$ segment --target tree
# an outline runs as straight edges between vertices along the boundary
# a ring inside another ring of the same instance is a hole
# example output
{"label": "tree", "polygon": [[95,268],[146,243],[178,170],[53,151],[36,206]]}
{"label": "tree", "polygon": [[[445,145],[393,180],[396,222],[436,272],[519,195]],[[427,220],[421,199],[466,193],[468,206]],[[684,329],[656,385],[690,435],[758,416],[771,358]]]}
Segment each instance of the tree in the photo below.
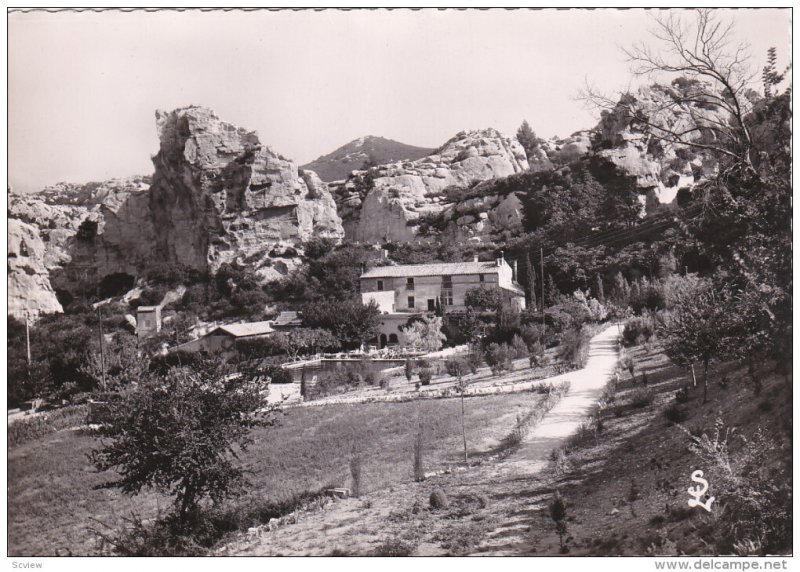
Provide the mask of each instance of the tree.
{"label": "tree", "polygon": [[455,388],[461,397],[461,422],[465,465],[468,461],[468,453],[465,426],[465,407],[464,400],[467,387],[464,377],[470,370],[470,366],[464,358],[457,358],[446,361],[446,367],[448,374],[456,378],[457,382]]}
{"label": "tree", "polygon": [[422,318],[405,327],[403,331],[406,338],[406,343],[415,349],[428,352],[440,350],[446,337],[442,331],[442,318],[437,316],[423,316]]}
{"label": "tree", "polygon": [[147,374],[134,386],[123,390],[121,399],[111,404],[108,422],[99,429],[102,440],[100,446],[91,452],[91,460],[99,471],[116,470],[120,477],[102,484],[99,488],[116,488],[129,495],[136,495],[146,487],[174,496],[175,513],[181,523],[185,523],[196,513],[202,500],[209,497],[215,504],[242,491],[245,470],[235,460],[235,448],[247,448],[252,441],[250,434],[252,428],[274,424],[274,407],[267,403],[264,382],[231,377],[219,362],[204,362],[197,367],[169,369],[164,375]]}
{"label": "tree", "polygon": [[516,134],[517,139],[525,151],[527,156],[531,157],[534,151],[538,148],[539,144],[538,138],[527,121],[524,119]]}
{"label": "tree", "polygon": [[303,308],[303,325],[310,328],[320,328],[330,331],[337,340],[346,348],[356,348],[365,342],[375,338],[378,334],[381,313],[376,303],[372,299],[366,306],[358,299],[353,298],[345,300],[326,299],[309,302]]}
{"label": "tree", "polygon": [[535,268],[532,263],[531,257],[529,252],[527,252],[525,261],[526,275],[526,283],[528,294],[528,306],[534,309],[537,307],[536,278],[536,273]]}
{"label": "tree", "polygon": [[674,301],[674,307],[666,315],[660,329],[664,342],[664,351],[673,363],[690,369],[696,361],[704,365],[704,388],[703,403],[707,403],[708,387],[708,369],[710,363],[721,356],[725,331],[725,309],[727,293],[717,291],[709,281],[699,282],[696,289],[683,291]]}
{"label": "tree", "polygon": [[490,287],[480,286],[467,290],[464,298],[466,307],[476,311],[498,311],[503,303],[503,293],[501,289],[495,286]]}
{"label": "tree", "polygon": [[667,142],[710,152],[727,158],[732,166],[753,171],[754,145],[746,118],[752,109],[751,86],[754,75],[748,68],[749,57],[746,43],[732,46],[733,23],[721,21],[715,9],[694,9],[694,22],[687,22],[683,11],[668,11],[664,14],[654,15],[655,28],[652,34],[658,45],[639,44],[624,50],[636,75],[672,74],[679,77],[672,85],[678,89],[675,96],[664,107],[691,118],[694,125],[673,125],[659,120],[661,113],[648,117],[637,104],[636,98],[624,94],[618,102],[602,96],[590,88],[586,89],[585,98],[602,108],[611,109],[639,125],[653,138]]}
{"label": "tree", "polygon": [[555,524],[557,535],[558,533],[560,544],[560,551],[565,554],[568,550],[564,544],[564,538],[567,532],[567,527],[566,523],[567,517],[566,505],[559,491],[556,492],[550,505],[550,515]]}
{"label": "tree", "polygon": [[318,349],[338,348],[341,342],[328,330],[320,328],[296,328],[282,332],[278,332],[272,335],[271,344],[285,352],[293,361],[296,360],[301,352],[316,353]]}

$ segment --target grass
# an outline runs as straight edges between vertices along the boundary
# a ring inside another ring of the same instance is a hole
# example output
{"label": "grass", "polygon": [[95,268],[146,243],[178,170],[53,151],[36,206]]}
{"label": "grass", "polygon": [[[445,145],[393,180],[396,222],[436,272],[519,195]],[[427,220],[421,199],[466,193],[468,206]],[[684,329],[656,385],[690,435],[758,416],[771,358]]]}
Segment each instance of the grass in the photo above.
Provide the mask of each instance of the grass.
{"label": "grass", "polygon": [[[413,481],[413,449],[419,418],[425,433],[425,470],[430,471],[460,464],[463,454],[460,429],[460,403],[458,399],[397,403],[378,403],[289,409],[278,426],[255,432],[255,441],[241,457],[252,484],[247,495],[232,502],[232,508],[269,504],[277,506],[294,503],[300,494],[330,486],[352,486],[349,463],[351,450],[357,447],[361,461],[361,493],[378,490],[396,483]],[[152,518],[161,510],[169,509],[170,499],[150,492],[131,498],[113,490],[95,490],[94,486],[113,478],[113,474],[97,474],[88,461],[87,455],[98,442],[84,431],[63,430],[18,446],[8,452],[9,554],[23,556],[66,554],[85,555],[96,553],[96,541],[89,528],[102,528],[93,519],[117,528],[134,510],[143,518]],[[480,454],[498,447],[515,426],[518,415],[524,416],[541,405],[547,396],[534,393],[466,398],[467,437],[470,453]]]}

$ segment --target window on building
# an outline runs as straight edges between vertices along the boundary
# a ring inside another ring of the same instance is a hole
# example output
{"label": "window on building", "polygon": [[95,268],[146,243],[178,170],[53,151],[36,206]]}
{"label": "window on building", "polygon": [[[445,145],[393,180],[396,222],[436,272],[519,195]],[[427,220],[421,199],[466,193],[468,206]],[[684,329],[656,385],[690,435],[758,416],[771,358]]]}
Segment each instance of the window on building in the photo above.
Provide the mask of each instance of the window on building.
{"label": "window on building", "polygon": [[384,289],[384,281],[382,280],[378,280],[377,283],[377,290],[379,291],[383,291]]}
{"label": "window on building", "polygon": [[453,291],[452,276],[442,276],[442,283],[441,298],[442,304],[446,306],[453,305]]}
{"label": "window on building", "polygon": [[435,311],[435,300],[433,299],[428,299],[427,302],[428,311]]}
{"label": "window on building", "polygon": [[480,274],[479,277],[479,282],[483,283],[484,281],[485,283],[485,276],[484,274]]}
{"label": "window on building", "polygon": [[409,309],[413,309],[415,306],[415,300],[414,296],[408,296],[408,307]]}
{"label": "window on building", "polygon": [[406,288],[409,290],[414,290],[414,278],[412,277],[408,277],[407,280],[406,284]]}

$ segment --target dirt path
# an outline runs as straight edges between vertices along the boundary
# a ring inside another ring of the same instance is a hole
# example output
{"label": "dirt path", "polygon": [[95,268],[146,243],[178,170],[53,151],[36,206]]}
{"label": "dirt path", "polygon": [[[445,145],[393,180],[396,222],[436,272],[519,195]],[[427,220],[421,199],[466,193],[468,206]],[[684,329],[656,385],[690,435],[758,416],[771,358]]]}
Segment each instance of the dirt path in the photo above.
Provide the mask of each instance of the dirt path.
{"label": "dirt path", "polygon": [[547,379],[548,382],[558,383],[566,380],[570,382],[570,391],[547,415],[526,438],[517,452],[504,463],[506,471],[517,476],[534,475],[548,464],[551,451],[563,444],[566,439],[576,431],[600,396],[603,388],[613,373],[618,359],[617,340],[617,326],[612,326],[592,338],[587,363],[583,369]]}
{"label": "dirt path", "polygon": [[[570,391],[524,439],[519,449],[511,456],[499,462],[491,462],[452,474],[433,478],[421,483],[406,483],[372,493],[360,499],[346,499],[335,503],[318,512],[298,515],[295,522],[268,532],[268,527],[262,527],[222,550],[223,555],[329,555],[333,551],[354,555],[372,555],[388,542],[409,540],[415,547],[413,554],[431,556],[454,552],[437,539],[464,536],[474,529],[481,531],[479,544],[469,548],[468,552],[495,556],[520,554],[519,546],[525,543],[532,519],[549,498],[549,492],[536,475],[548,465],[551,451],[562,444],[583,422],[614,370],[617,359],[617,327],[613,325],[592,338],[587,366],[581,370],[547,379],[556,383],[570,380]],[[413,505],[427,507],[428,495],[437,487],[443,487],[454,503],[449,512],[412,509]],[[469,503],[477,496],[489,497],[479,510]]]}

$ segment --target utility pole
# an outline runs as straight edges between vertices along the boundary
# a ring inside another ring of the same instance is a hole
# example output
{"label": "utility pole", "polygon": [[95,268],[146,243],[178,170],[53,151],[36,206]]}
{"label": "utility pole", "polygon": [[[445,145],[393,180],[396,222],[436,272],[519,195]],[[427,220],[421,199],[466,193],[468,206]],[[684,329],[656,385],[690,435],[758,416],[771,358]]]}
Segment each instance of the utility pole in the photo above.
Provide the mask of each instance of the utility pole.
{"label": "utility pole", "polygon": [[28,371],[30,378],[31,356],[30,340],[29,325],[29,313],[26,312],[26,318],[25,322],[26,332],[27,361]]}
{"label": "utility pole", "polygon": [[542,294],[541,298],[542,310],[542,322],[543,330],[545,327],[545,277],[544,273],[543,252],[543,247],[540,246],[541,275]]}
{"label": "utility pole", "polygon": [[99,335],[101,358],[101,374],[102,386],[104,393],[106,390],[106,378],[105,355],[105,348],[103,326],[102,319],[101,308],[102,307],[98,306],[97,311],[99,326]]}

